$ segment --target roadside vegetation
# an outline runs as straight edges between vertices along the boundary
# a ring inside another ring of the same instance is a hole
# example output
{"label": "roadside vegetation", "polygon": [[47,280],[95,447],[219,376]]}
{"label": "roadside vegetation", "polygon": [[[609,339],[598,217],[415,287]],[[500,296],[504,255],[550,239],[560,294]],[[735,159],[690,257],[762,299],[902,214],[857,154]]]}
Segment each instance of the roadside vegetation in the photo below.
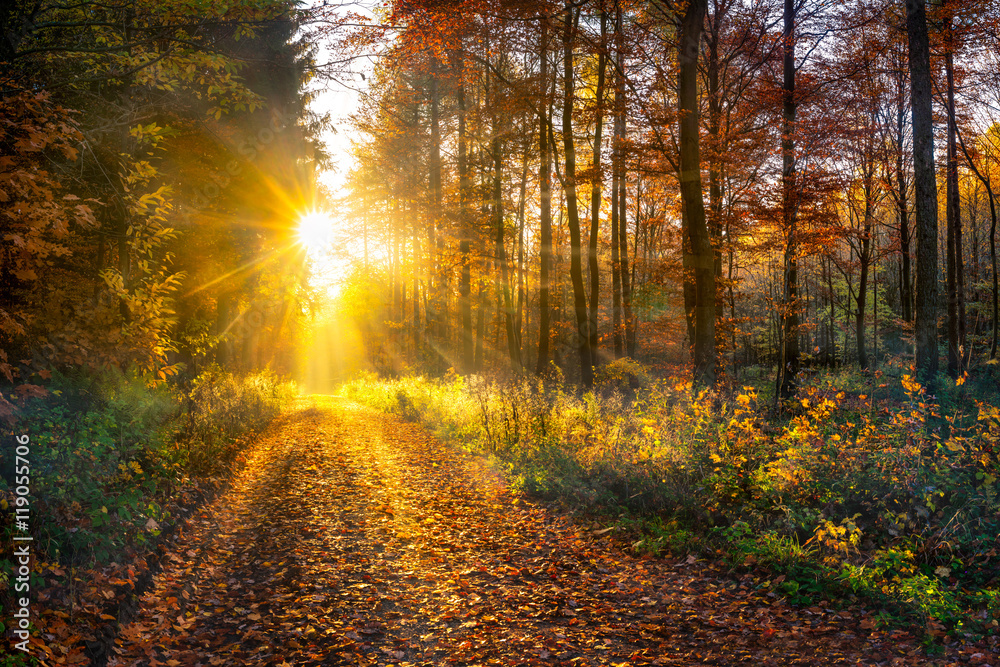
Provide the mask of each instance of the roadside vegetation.
{"label": "roadside vegetation", "polygon": [[[6,544],[26,533],[15,526],[15,435],[29,436],[28,520],[33,565],[30,586],[32,598],[45,602],[43,613],[63,616],[46,619],[47,630],[55,631],[108,614],[107,605],[124,599],[120,585],[134,582],[163,532],[195,501],[211,490],[214,481],[221,482],[232,467],[239,464],[241,451],[296,395],[296,387],[265,371],[240,376],[212,367],[187,382],[169,384],[139,373],[108,371],[101,374],[55,375],[50,378],[46,395],[19,400],[16,420],[6,427],[0,479],[0,539]],[[13,609],[14,589],[9,578],[14,564],[10,549],[0,556],[0,601],[5,609]],[[0,665],[18,664],[23,655],[14,655]]]}
{"label": "roadside vegetation", "polygon": [[380,379],[370,375],[342,385],[341,395],[428,425],[441,438],[492,458],[526,492],[602,518],[636,551],[654,554],[723,555],[736,567],[762,568],[759,584],[804,605],[859,601],[881,608],[879,623],[918,626],[930,645],[951,635],[996,633],[1000,611],[1000,505],[997,495],[1000,412],[995,402],[998,375],[992,365],[974,382],[958,384],[942,377],[934,396],[898,367],[866,375],[850,371],[815,374],[779,415],[773,408],[774,379],[767,374],[729,391],[698,391],[681,375],[654,380],[639,363],[623,358],[604,367],[596,390],[581,394],[558,379],[462,377]]}

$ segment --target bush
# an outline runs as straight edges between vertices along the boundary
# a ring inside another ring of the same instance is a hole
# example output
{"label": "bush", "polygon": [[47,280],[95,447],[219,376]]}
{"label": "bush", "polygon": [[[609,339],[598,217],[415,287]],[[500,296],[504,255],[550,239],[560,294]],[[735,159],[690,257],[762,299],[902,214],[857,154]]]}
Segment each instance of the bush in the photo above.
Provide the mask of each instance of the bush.
{"label": "bush", "polygon": [[[294,388],[267,373],[238,378],[215,369],[198,376],[188,393],[162,382],[155,382],[135,372],[106,371],[101,374],[53,375],[46,396],[24,401],[18,420],[5,435],[0,486],[0,504],[6,509],[14,502],[14,435],[27,434],[30,438],[30,525],[37,544],[52,562],[87,566],[116,559],[126,550],[140,547],[157,534],[156,525],[168,518],[164,508],[186,474],[218,472],[247,440],[275,416],[294,393]],[[0,533],[5,540],[13,530],[11,512],[4,511]]]}
{"label": "bush", "polygon": [[[342,386],[341,393],[410,419],[421,419],[442,437],[492,457],[525,490],[582,509],[641,518],[649,530],[636,544],[647,550],[688,547],[691,532],[709,533],[739,559],[748,556],[788,574],[784,590],[799,597],[832,591],[851,592],[882,601],[906,618],[962,630],[996,628],[1000,567],[1000,504],[998,500],[1000,407],[978,398],[984,391],[941,379],[937,396],[930,396],[908,376],[889,378],[879,373],[818,375],[806,382],[780,422],[752,386],[727,395],[698,391],[682,379],[640,380],[641,390],[633,391],[632,377],[642,377],[642,367],[627,359],[605,367],[597,393],[577,394],[557,380],[545,384],[533,378],[447,377],[441,380],[408,377],[386,382],[371,375]],[[883,565],[900,553],[909,553],[905,577]]]}
{"label": "bush", "polygon": [[[108,371],[97,377],[57,375],[51,379],[48,396],[27,400],[11,432],[30,436],[31,524],[39,543],[53,559],[75,564],[107,560],[125,545],[140,544],[147,540],[146,522],[163,520],[161,500],[172,473],[162,454],[174,433],[177,414],[176,394],[163,385],[151,387],[139,374]],[[0,489],[6,502],[12,502],[13,448],[4,450],[4,482]]]}
{"label": "bush", "polygon": [[217,367],[211,367],[193,380],[184,398],[184,414],[171,456],[177,465],[197,474],[211,474],[222,472],[248,440],[265,427],[295,397],[296,389],[291,383],[283,382],[272,373],[265,371],[241,377],[223,371]]}

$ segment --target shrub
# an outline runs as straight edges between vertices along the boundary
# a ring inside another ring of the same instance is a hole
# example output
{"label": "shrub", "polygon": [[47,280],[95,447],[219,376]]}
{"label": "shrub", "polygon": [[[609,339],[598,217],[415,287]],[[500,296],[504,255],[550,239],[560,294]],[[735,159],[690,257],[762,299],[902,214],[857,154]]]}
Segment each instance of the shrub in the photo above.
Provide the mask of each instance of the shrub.
{"label": "shrub", "polygon": [[[931,396],[910,377],[888,378],[881,373],[818,375],[805,382],[780,422],[769,410],[769,401],[750,386],[727,395],[698,390],[682,379],[642,380],[640,391],[633,391],[629,373],[639,376],[641,367],[627,359],[606,366],[596,393],[578,394],[557,379],[546,383],[527,377],[449,376],[440,380],[406,377],[384,382],[371,375],[343,386],[340,392],[384,410],[425,421],[437,434],[492,457],[524,490],[580,508],[640,518],[648,524],[648,535],[635,544],[648,551],[691,544],[687,531],[704,533],[718,525],[714,538],[739,559],[748,557],[788,574],[783,589],[797,599],[844,590],[876,599],[910,619],[955,629],[996,627],[1000,509],[998,498],[1000,409],[974,391],[940,378],[938,396]],[[905,552],[905,577],[884,565]]]}
{"label": "shrub", "polygon": [[249,438],[258,433],[289,403],[296,393],[294,385],[282,381],[270,371],[264,371],[240,377],[223,371],[217,367],[211,367],[193,380],[184,398],[184,412],[173,453],[177,464],[192,472],[204,474],[220,472],[230,463]]}
{"label": "shrub", "polygon": [[[30,438],[31,526],[36,542],[52,561],[84,566],[115,559],[125,550],[143,545],[156,531],[155,526],[166,518],[164,507],[186,473],[217,472],[247,439],[275,416],[294,393],[294,387],[266,373],[238,378],[215,369],[198,377],[186,394],[163,382],[155,382],[136,372],[105,371],[100,374],[53,375],[47,396],[25,400],[18,419],[4,438],[0,503],[6,509],[13,501],[13,434],[27,434]],[[9,537],[13,528],[11,513],[4,511],[0,534]]]}

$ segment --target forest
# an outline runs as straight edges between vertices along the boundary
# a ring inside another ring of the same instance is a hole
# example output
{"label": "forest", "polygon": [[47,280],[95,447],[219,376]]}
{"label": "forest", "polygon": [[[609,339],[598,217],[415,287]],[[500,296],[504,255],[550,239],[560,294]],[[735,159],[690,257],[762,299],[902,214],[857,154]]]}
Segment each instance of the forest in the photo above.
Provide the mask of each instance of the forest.
{"label": "forest", "polygon": [[[986,0],[391,0],[381,3],[278,0],[14,0],[0,9],[0,534],[0,630],[11,648],[0,665],[487,664],[997,664],[1000,611],[1000,379],[996,177],[1000,186],[1000,6]],[[324,108],[327,90],[353,91],[353,109]]]}
{"label": "forest", "polygon": [[[391,372],[408,363],[469,373],[493,366],[544,373],[552,362],[585,388],[593,387],[595,371],[615,359],[644,357],[654,363],[693,363],[698,381],[734,383],[747,368],[777,367],[780,396],[792,396],[800,369],[845,366],[872,371],[883,365],[912,366],[933,383],[942,344],[952,380],[996,357],[995,261],[996,59],[995,9],[991,3],[943,3],[916,17],[894,3],[724,2],[685,5],[609,3],[531,3],[503,5],[400,4],[387,19],[395,39],[382,55],[355,124],[360,133],[345,204],[351,212],[351,252],[365,257],[352,289],[382,294],[370,325],[394,322],[367,350],[374,368]],[[356,49],[387,41],[386,28],[355,36]],[[927,28],[910,35],[911,22]]]}

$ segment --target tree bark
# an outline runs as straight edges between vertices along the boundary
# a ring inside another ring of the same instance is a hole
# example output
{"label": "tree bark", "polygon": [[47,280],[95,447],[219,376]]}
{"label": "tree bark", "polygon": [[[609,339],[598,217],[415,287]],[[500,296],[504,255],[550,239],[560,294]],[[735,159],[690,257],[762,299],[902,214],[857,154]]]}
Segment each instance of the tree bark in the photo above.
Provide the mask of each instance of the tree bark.
{"label": "tree bark", "polygon": [[627,126],[626,103],[624,92],[624,76],[625,56],[624,33],[622,26],[622,12],[619,6],[616,16],[617,27],[616,32],[616,49],[619,55],[619,66],[622,79],[621,83],[622,95],[620,111],[619,150],[620,169],[618,206],[619,210],[619,258],[621,269],[622,310],[626,355],[635,357],[635,332],[636,324],[632,311],[632,296],[631,291],[634,280],[630,275],[627,224],[627,192],[626,151],[625,147]]}
{"label": "tree bark", "polygon": [[[492,196],[491,208],[495,235],[495,252],[500,272],[502,297],[498,306],[502,308],[508,351],[512,370],[516,373],[521,373],[520,345],[515,330],[515,317],[509,269],[507,262],[504,222],[502,183],[502,150],[499,124],[495,112],[492,118],[492,127],[491,148],[493,167]],[[495,104],[490,107],[496,109]]]}
{"label": "tree bark", "polygon": [[593,177],[591,191],[591,214],[588,250],[590,281],[589,328],[592,365],[596,367],[599,342],[598,335],[598,318],[600,283],[598,253],[598,239],[600,224],[600,215],[602,180],[601,156],[604,116],[604,96],[606,69],[607,35],[607,15],[601,0],[600,16],[601,34],[598,56],[598,68],[595,100],[596,112],[592,169]]}
{"label": "tree bark", "polygon": [[858,291],[856,297],[856,305],[855,322],[858,365],[861,370],[866,370],[869,366],[865,340],[865,322],[868,282],[871,259],[871,239],[873,223],[871,195],[871,184],[865,184],[865,207],[861,241],[860,258],[860,271]]}
{"label": "tree bark", "polygon": [[919,378],[927,385],[933,385],[938,368],[937,332],[937,313],[938,309],[937,198],[934,163],[932,100],[928,33],[924,0],[906,0],[908,48],[909,56],[914,168],[916,247],[915,324],[915,365]]}
{"label": "tree bark", "polygon": [[447,339],[447,314],[442,311],[442,297],[445,281],[440,261],[443,250],[443,235],[437,234],[443,223],[443,193],[440,124],[440,98],[439,83],[436,60],[432,60],[430,84],[431,111],[430,126],[431,141],[429,163],[429,178],[432,197],[430,219],[428,226],[428,284],[430,310],[426,313],[428,332],[436,335],[442,340]]}
{"label": "tree bark", "polygon": [[961,209],[957,162],[954,69],[952,50],[947,50],[945,58],[947,89],[947,157],[946,180],[946,260],[948,320],[948,374],[955,379],[964,371],[965,343],[964,278],[961,236]]}
{"label": "tree bark", "polygon": [[581,385],[587,389],[593,387],[593,375],[586,296],[582,273],[582,255],[580,223],[576,191],[576,177],[575,150],[572,119],[574,96],[574,81],[573,48],[575,25],[573,4],[567,0],[565,6],[565,23],[563,36],[564,56],[564,67],[562,125],[565,164],[564,177],[571,251],[571,281],[573,290],[576,327],[575,343],[578,349],[581,369]]}
{"label": "tree bark", "polygon": [[622,312],[622,260],[620,235],[621,231],[619,199],[622,195],[623,165],[622,145],[624,120],[624,85],[621,28],[621,8],[616,1],[614,82],[615,90],[612,141],[611,241],[612,249],[612,325],[614,353],[616,358],[621,358],[625,354]]}
{"label": "tree bark", "polygon": [[539,286],[539,327],[538,350],[536,362],[536,373],[543,374],[549,364],[550,325],[550,270],[552,251],[551,186],[551,174],[549,148],[549,122],[547,118],[548,102],[548,61],[547,57],[548,43],[547,21],[543,18],[541,22],[541,33],[539,46],[540,62],[540,89],[542,93],[539,105],[539,157],[540,225],[539,248],[540,263]]}
{"label": "tree bark", "polygon": [[[459,215],[460,235],[460,256],[461,272],[459,289],[462,324],[462,361],[463,369],[466,373],[473,372],[475,365],[472,322],[471,285],[471,223],[469,215],[470,182],[468,164],[466,105],[464,81],[459,80],[457,92],[458,130]],[[459,77],[463,76],[462,72],[463,66],[459,64]]]}
{"label": "tree bark", "polygon": [[[709,23],[710,27],[706,40],[708,49],[707,75],[708,91],[708,133],[711,138],[711,149],[709,157],[709,208],[708,223],[712,241],[715,251],[715,273],[717,282],[721,282],[723,266],[722,255],[722,242],[724,185],[723,172],[724,161],[722,157],[726,148],[722,134],[722,90],[720,78],[721,72],[719,45],[722,32],[722,25],[729,8],[723,3],[715,2],[715,10]],[[724,311],[723,291],[717,286],[717,291],[715,307],[715,332],[717,349],[724,349],[725,343],[722,322]]]}
{"label": "tree bark", "polygon": [[903,161],[904,157],[904,140],[905,106],[900,98],[897,110],[897,130],[896,179],[897,191],[896,195],[897,213],[899,226],[900,260],[901,264],[900,293],[903,319],[907,322],[913,322],[911,282],[910,249],[910,234],[908,216],[907,187]]}
{"label": "tree bark", "polygon": [[782,307],[781,352],[779,361],[777,398],[789,398],[795,393],[797,376],[800,369],[797,256],[798,251],[797,224],[796,162],[794,137],[797,106],[795,95],[795,0],[784,0],[783,24],[783,86],[782,151],[783,160],[782,181],[782,203],[783,227],[785,232],[784,267],[784,290]]}
{"label": "tree bark", "polygon": [[700,162],[698,95],[698,54],[707,4],[706,0],[690,0],[680,22],[678,90],[680,151],[679,160],[681,199],[687,216],[688,242],[684,247],[684,271],[693,273],[694,295],[694,337],[693,344],[694,380],[700,384],[714,385],[716,368],[715,333],[715,269],[715,253],[712,245],[703,201]]}

